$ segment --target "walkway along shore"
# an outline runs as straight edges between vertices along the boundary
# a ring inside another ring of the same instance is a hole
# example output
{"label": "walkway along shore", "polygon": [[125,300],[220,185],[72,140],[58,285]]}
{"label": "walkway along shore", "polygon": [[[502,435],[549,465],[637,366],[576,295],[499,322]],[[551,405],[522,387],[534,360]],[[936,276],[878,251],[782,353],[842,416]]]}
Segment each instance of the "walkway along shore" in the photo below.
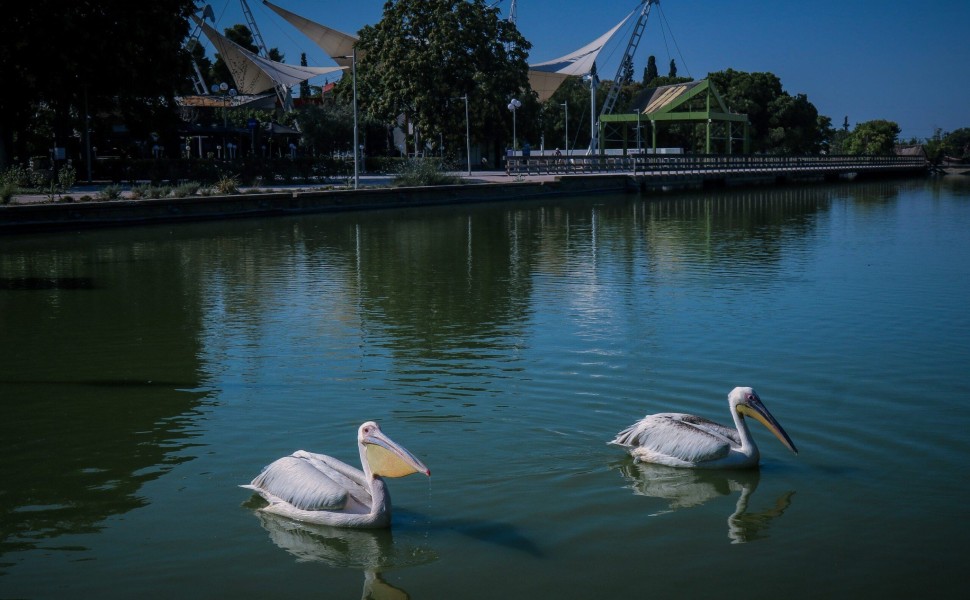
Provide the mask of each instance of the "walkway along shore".
{"label": "walkway along shore", "polygon": [[[821,168],[817,165],[798,168],[779,166],[772,170],[726,169],[719,163],[691,164],[694,168],[641,171],[619,171],[627,165],[615,163],[598,167],[594,164],[568,169],[555,160],[518,159],[510,162],[509,171],[474,172],[459,184],[429,187],[391,187],[391,177],[362,175],[357,189],[326,186],[252,191],[243,189],[240,194],[176,198],[100,200],[80,202],[50,201],[47,196],[18,196],[9,204],[0,206],[0,234],[73,230],[134,225],[363,210],[404,208],[490,202],[499,202],[610,193],[661,193],[673,190],[779,184],[861,177],[904,177],[925,176],[928,171],[924,165],[906,164],[883,165],[879,168],[854,170]],[[98,193],[93,189],[80,188],[64,194],[75,198]]]}

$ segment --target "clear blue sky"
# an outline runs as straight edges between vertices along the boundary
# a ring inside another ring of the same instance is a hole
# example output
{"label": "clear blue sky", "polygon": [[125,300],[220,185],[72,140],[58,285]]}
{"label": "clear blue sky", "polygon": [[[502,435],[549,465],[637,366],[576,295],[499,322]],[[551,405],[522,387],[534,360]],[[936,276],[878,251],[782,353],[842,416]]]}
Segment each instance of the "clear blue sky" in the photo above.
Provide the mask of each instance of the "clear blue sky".
{"label": "clear blue sky", "polygon": [[[927,0],[920,2],[897,0],[772,0],[663,0],[652,11],[634,63],[639,78],[649,55],[656,56],[660,74],[666,74],[670,59],[676,60],[679,75],[702,79],[710,72],[729,68],[750,72],[771,72],[779,77],[785,90],[792,95],[802,93],[837,126],[848,116],[850,126],[873,119],[897,121],[902,130],[901,139],[931,137],[937,127],[945,132],[970,126],[970,0]],[[517,27],[533,45],[529,62],[547,61],[575,50],[611,28],[639,4],[638,0],[517,0]],[[356,0],[352,2],[325,2],[321,0],[274,0],[277,5],[312,20],[351,34],[380,20],[385,0]],[[286,62],[298,65],[301,53],[306,53],[310,65],[329,66],[334,64],[321,50],[257,0],[247,0],[267,45],[283,52]],[[601,78],[612,78],[629,35],[629,28],[621,29],[599,57]],[[220,31],[244,20],[239,0],[210,0]],[[498,1],[504,16],[511,5],[511,0]]]}

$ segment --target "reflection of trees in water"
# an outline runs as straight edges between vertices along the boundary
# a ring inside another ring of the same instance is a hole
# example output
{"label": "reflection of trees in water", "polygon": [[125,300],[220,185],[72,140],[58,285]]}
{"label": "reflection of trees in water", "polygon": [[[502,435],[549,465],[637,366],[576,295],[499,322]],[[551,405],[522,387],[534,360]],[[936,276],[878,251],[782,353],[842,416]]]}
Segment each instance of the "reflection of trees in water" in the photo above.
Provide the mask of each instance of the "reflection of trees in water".
{"label": "reflection of trees in water", "polygon": [[362,598],[386,599],[401,599],[410,597],[406,592],[386,582],[381,575],[383,571],[429,563],[438,559],[437,555],[429,548],[409,543],[395,542],[391,530],[357,530],[336,528],[299,522],[263,512],[259,510],[252,511],[275,545],[291,554],[300,562],[320,562],[330,567],[360,570],[364,573]]}
{"label": "reflection of trees in water", "polygon": [[[204,396],[199,393],[174,390],[168,383],[144,384],[97,382],[87,384],[78,382],[3,385],[6,394],[12,392],[26,400],[4,410],[16,427],[4,434],[0,465],[4,480],[0,519],[4,523],[0,553],[33,548],[61,535],[98,531],[106,518],[144,506],[147,502],[137,493],[144,484],[159,477],[179,463],[192,459],[182,452],[190,446],[192,413]],[[37,387],[46,389],[38,394]]]}
{"label": "reflection of trees in water", "polygon": [[[679,268],[686,259],[708,261],[716,273],[754,264],[767,283],[773,281],[786,238],[804,236],[840,189],[830,185],[660,196],[593,196],[544,201],[326,215],[221,224],[213,237],[210,227],[186,227],[182,244],[188,264],[198,264],[205,313],[205,343],[210,369],[225,363],[219,358],[232,353],[231,345],[260,345],[267,336],[293,336],[294,345],[329,337],[360,336],[359,353],[372,356],[390,355],[395,378],[431,385],[449,398],[460,391],[465,375],[477,377],[485,370],[497,381],[513,364],[546,285],[566,286],[572,313],[590,327],[604,327],[647,316],[651,308],[649,282],[655,277]],[[628,305],[607,307],[600,301],[611,281],[644,283]],[[285,330],[285,322],[302,326]]]}
{"label": "reflection of trees in water", "polygon": [[200,386],[198,277],[170,242],[135,242],[116,232],[105,236],[67,236],[27,241],[5,248],[0,259],[0,279],[30,283],[0,289],[0,311],[5,347],[13,351],[0,362],[0,390],[7,427],[0,441],[0,471],[4,478],[0,500],[0,554],[40,547],[58,548],[55,537],[97,531],[106,519],[147,504],[138,492],[144,484],[192,457],[184,451],[189,448],[194,416],[206,394],[196,391]]}
{"label": "reflection of trees in water", "polygon": [[666,508],[651,515],[656,516],[688,508],[695,507],[724,496],[739,494],[734,510],[728,517],[728,535],[733,543],[744,543],[768,537],[767,531],[774,520],[780,517],[790,505],[794,491],[788,491],[780,495],[770,507],[757,512],[749,511],[749,504],[760,480],[760,473],[757,469],[742,471],[729,471],[682,469],[625,460],[613,465],[629,483],[635,494],[664,500],[667,504]]}

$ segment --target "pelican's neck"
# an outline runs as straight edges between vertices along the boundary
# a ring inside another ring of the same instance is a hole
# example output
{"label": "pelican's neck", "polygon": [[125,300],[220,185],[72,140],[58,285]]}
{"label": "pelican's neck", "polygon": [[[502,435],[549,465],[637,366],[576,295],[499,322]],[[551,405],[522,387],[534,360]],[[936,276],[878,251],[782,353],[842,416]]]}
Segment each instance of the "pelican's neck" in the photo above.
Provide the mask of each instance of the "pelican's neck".
{"label": "pelican's neck", "polygon": [[375,477],[373,473],[367,457],[366,448],[364,443],[359,441],[358,444],[359,454],[362,470],[365,476],[365,479],[372,488]]}
{"label": "pelican's neck", "polygon": [[744,454],[758,458],[759,454],[758,449],[750,432],[747,422],[732,402],[730,406],[732,416],[741,441],[740,451]]}
{"label": "pelican's neck", "polygon": [[358,442],[361,465],[367,487],[371,497],[370,514],[374,515],[381,514],[389,514],[391,505],[390,497],[387,491],[386,485],[382,478],[374,474],[367,458],[365,444]]}

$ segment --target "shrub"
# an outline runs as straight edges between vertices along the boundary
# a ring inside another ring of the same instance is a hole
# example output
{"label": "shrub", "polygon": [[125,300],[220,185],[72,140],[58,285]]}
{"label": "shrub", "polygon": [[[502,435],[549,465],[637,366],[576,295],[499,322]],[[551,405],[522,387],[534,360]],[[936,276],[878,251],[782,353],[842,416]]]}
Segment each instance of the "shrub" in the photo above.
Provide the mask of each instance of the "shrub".
{"label": "shrub", "polygon": [[67,191],[76,184],[77,174],[73,166],[69,165],[64,165],[57,173],[57,182],[60,193]]}
{"label": "shrub", "polygon": [[18,188],[14,185],[9,182],[3,182],[0,186],[0,204],[6,204],[10,203],[12,199],[14,194]]}
{"label": "shrub", "polygon": [[182,198],[196,195],[198,192],[201,186],[198,182],[185,182],[176,187],[172,191],[173,195],[178,198]]}
{"label": "shrub", "polygon": [[29,187],[31,183],[30,172],[20,165],[13,165],[0,175],[0,186],[11,185],[14,189],[19,188]]}
{"label": "shrub", "polygon": [[239,191],[238,187],[239,185],[238,180],[233,175],[224,175],[215,183],[215,188],[218,193],[224,195],[237,194]]}
{"label": "shrub", "polygon": [[98,192],[97,197],[98,200],[119,200],[122,196],[122,189],[120,185],[107,185]]}
{"label": "shrub", "polygon": [[393,180],[395,186],[429,186],[454,184],[460,182],[460,177],[449,173],[443,160],[431,158],[409,160],[403,165],[400,172]]}

